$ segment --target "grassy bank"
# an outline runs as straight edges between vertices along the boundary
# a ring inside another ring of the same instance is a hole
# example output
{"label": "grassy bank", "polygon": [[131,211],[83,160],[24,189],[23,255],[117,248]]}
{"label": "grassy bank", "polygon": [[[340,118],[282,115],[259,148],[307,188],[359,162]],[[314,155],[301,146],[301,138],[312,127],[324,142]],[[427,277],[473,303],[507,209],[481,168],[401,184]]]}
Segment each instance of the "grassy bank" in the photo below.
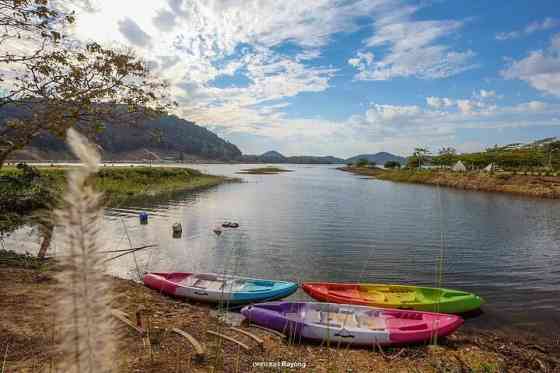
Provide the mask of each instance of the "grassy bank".
{"label": "grassy bank", "polygon": [[[532,339],[511,338],[487,332],[458,332],[446,339],[438,340],[438,346],[421,345],[401,348],[354,348],[289,341],[263,331],[242,324],[241,328],[265,340],[262,349],[251,339],[230,329],[209,312],[209,306],[184,302],[172,299],[132,281],[110,278],[116,296],[112,306],[133,316],[140,310],[147,329],[149,344],[131,329],[119,323],[117,353],[115,357],[115,372],[159,372],[163,371],[184,372],[225,372],[294,371],[287,369],[270,369],[255,367],[253,363],[282,361],[305,363],[306,368],[299,371],[322,372],[497,372],[557,371],[560,367],[560,345]],[[0,282],[9,285],[0,287],[0,349],[5,357],[5,372],[49,371],[59,357],[56,353],[57,334],[53,324],[54,316],[53,297],[59,290],[59,284],[54,277],[58,269],[55,262],[38,263],[36,258],[19,256],[0,250]],[[179,328],[191,334],[207,348],[207,362],[192,362],[193,350],[185,339],[171,332],[170,328]],[[218,331],[246,344],[252,349],[246,352],[233,343],[208,335],[207,330]]]}
{"label": "grassy bank", "polygon": [[[190,190],[218,185],[230,179],[223,177],[204,174],[197,170],[184,168],[152,167],[103,167],[92,181],[95,185],[96,189],[103,192],[107,205],[111,207],[123,205],[138,199],[179,191]],[[0,219],[0,232],[7,231],[24,223],[34,214],[39,211],[53,208],[66,185],[66,168],[60,167],[17,168],[13,167],[5,167],[0,170],[0,210],[4,211]]]}
{"label": "grassy bank", "polygon": [[340,170],[384,180],[399,182],[417,183],[443,186],[469,190],[510,193],[541,198],[551,198],[556,199],[560,198],[560,176],[535,175],[507,172],[486,173],[482,172],[454,172],[446,170],[386,170],[377,168],[341,167]]}
{"label": "grassy bank", "polygon": [[292,172],[292,170],[283,169],[278,167],[270,166],[265,166],[267,167],[254,168],[241,170],[238,174],[250,174],[263,175],[276,174],[286,172]]}

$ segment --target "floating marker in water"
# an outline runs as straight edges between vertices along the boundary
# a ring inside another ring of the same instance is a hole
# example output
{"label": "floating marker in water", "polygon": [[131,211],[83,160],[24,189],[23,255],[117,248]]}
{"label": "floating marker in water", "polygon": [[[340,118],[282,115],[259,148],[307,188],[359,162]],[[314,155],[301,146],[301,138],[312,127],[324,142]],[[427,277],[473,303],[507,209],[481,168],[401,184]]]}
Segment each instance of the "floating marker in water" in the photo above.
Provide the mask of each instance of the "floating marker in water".
{"label": "floating marker in water", "polygon": [[148,214],[145,212],[141,212],[139,215],[140,224],[144,224],[142,225],[148,224]]}
{"label": "floating marker in water", "polygon": [[182,227],[180,223],[175,223],[174,225],[173,223],[172,230],[173,234],[173,238],[180,238],[182,235]]}
{"label": "floating marker in water", "polygon": [[239,224],[235,222],[224,222],[222,225],[222,227],[227,228],[238,228],[239,226]]}

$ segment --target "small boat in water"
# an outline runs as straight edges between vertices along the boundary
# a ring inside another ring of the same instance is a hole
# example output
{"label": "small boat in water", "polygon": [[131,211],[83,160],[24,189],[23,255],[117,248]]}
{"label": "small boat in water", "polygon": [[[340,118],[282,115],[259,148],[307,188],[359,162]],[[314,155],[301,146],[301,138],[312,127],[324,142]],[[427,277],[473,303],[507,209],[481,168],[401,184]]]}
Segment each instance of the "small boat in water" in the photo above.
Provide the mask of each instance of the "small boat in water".
{"label": "small boat in water", "polygon": [[462,313],[478,309],[484,302],[483,298],[471,293],[449,289],[399,285],[375,284],[356,283],[356,284],[309,282],[302,285],[303,290],[314,299],[329,302],[345,304],[351,304],[400,309],[406,309],[453,314]]}
{"label": "small boat in water", "polygon": [[290,282],[254,279],[235,276],[209,273],[193,273],[173,272],[171,273],[148,273],[144,275],[143,281],[145,285],[151,288],[173,296],[190,299],[209,302],[225,302],[231,304],[243,304],[281,299],[288,296],[297,290],[298,284]]}
{"label": "small boat in water", "polygon": [[405,310],[395,310],[352,305],[343,305],[331,303],[301,302],[267,302],[244,307],[241,312],[249,321],[258,325],[279,331],[293,337],[337,343],[369,346],[382,345],[399,345],[426,342],[435,337],[443,337],[455,332],[463,323],[463,318],[453,315]]}

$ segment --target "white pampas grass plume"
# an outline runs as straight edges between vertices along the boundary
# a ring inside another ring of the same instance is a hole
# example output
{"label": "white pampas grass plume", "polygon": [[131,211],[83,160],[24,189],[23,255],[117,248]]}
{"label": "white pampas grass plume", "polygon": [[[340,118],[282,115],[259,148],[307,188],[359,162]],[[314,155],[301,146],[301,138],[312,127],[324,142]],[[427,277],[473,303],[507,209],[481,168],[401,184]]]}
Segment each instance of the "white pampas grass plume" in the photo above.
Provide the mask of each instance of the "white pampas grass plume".
{"label": "white pampas grass plume", "polygon": [[59,277],[63,290],[59,296],[57,315],[57,330],[59,334],[62,359],[57,371],[99,373],[112,371],[112,357],[114,342],[110,309],[111,294],[109,281],[105,274],[106,269],[101,251],[103,246],[100,234],[103,212],[100,193],[96,192],[88,181],[89,176],[97,171],[100,157],[93,146],[75,130],[69,129],[67,135],[68,142],[72,150],[79,158],[83,165],[69,171],[67,190],[63,198],[63,206],[56,212],[57,222],[60,227],[62,246],[61,262],[63,269]]}

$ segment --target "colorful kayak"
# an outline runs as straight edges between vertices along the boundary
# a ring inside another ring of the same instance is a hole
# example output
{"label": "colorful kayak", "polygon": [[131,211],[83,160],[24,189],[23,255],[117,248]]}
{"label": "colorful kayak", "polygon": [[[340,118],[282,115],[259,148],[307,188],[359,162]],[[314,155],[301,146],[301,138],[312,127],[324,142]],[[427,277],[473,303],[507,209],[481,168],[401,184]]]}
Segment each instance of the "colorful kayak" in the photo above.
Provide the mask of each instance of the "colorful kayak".
{"label": "colorful kayak", "polygon": [[253,279],[235,276],[207,273],[199,274],[176,272],[172,273],[147,273],[143,279],[145,285],[151,288],[173,296],[190,299],[209,302],[226,302],[232,304],[244,304],[284,298],[295,292],[298,287],[297,283],[278,281]]}
{"label": "colorful kayak", "polygon": [[352,305],[343,305],[331,303],[299,302],[267,302],[244,307],[241,312],[249,321],[258,325],[279,331],[293,337],[336,343],[359,345],[397,345],[419,343],[429,341],[436,336],[443,337],[452,333],[463,324],[463,320],[460,316],[405,310],[395,310]]}
{"label": "colorful kayak", "polygon": [[411,309],[421,311],[437,312],[453,314],[466,312],[478,309],[484,303],[483,299],[471,293],[441,288],[435,288],[400,285],[372,284],[315,283],[308,282],[302,285],[304,291],[314,299],[329,302],[345,304],[352,304],[399,309]]}

